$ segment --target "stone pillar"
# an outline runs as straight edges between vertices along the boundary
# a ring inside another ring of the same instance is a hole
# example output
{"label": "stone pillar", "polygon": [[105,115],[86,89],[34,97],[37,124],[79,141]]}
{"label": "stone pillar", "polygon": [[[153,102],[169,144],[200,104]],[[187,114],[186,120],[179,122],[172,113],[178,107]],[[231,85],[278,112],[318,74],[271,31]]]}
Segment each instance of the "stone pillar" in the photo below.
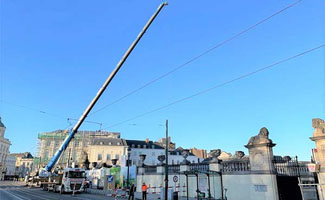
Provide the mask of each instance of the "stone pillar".
{"label": "stone pillar", "polygon": [[261,173],[274,174],[275,170],[273,162],[273,152],[272,147],[276,146],[268,137],[269,133],[267,129],[266,128],[262,128],[257,136],[251,137],[248,143],[245,147],[248,148],[251,171],[254,173]]}
{"label": "stone pillar", "polygon": [[276,173],[275,168],[273,162],[273,151],[272,149],[275,145],[269,137],[269,132],[267,128],[264,127],[260,129],[259,135],[251,137],[248,143],[245,147],[248,148],[252,183],[254,185],[265,185],[268,199],[273,199],[278,200],[279,196],[278,195],[278,191],[276,177]]}
{"label": "stone pillar", "polygon": [[317,118],[312,120],[312,126],[314,130],[312,137],[310,137],[311,140],[315,142],[316,147],[317,148],[313,150],[313,156],[316,163],[319,167],[319,171],[317,173],[318,178],[319,182],[318,191],[320,199],[321,200],[325,200],[325,193],[324,195],[325,187],[325,124],[324,120]]}
{"label": "stone pillar", "polygon": [[220,163],[221,163],[221,159],[220,161],[218,158],[221,154],[221,150],[219,149],[214,149],[216,150],[211,150],[212,159],[209,163],[209,167],[210,171],[214,171],[220,173],[221,171],[221,167],[222,167]]}

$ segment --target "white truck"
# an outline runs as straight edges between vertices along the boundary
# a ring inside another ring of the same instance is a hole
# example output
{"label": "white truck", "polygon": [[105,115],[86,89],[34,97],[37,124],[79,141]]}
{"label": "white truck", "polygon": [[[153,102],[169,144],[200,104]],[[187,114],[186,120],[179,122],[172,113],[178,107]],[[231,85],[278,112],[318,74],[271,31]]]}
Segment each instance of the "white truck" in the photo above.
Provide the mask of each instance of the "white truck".
{"label": "white truck", "polygon": [[57,173],[52,173],[49,177],[48,181],[47,182],[43,182],[42,185],[44,190],[63,193],[68,192],[82,192],[84,191],[85,175],[85,169],[79,168],[64,168],[66,169],[60,171]]}

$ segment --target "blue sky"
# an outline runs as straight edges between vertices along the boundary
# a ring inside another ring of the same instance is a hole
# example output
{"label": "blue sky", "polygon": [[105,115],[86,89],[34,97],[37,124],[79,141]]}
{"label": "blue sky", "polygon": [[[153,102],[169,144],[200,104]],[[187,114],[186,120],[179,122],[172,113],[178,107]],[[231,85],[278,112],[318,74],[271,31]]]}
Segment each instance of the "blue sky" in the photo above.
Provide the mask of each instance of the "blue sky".
{"label": "blue sky", "polygon": [[[10,152],[35,151],[37,133],[67,128],[68,124],[66,118],[78,118],[139,32],[161,2],[157,0],[147,1],[65,1],[21,1],[1,1],[0,100],[0,115],[7,128],[6,135],[12,142]],[[270,130],[270,137],[277,145],[274,149],[275,154],[297,156],[301,159],[309,160],[314,143],[308,139],[313,131],[311,124],[312,118],[325,118],[324,101],[324,64],[324,48],[323,48],[272,68],[216,89],[210,92],[109,129],[109,131],[121,132],[123,138],[155,140],[164,136],[164,126],[159,126],[169,119],[170,134],[174,142],[185,148],[194,147],[208,149],[220,148],[232,153],[237,150],[245,150],[243,145],[264,126]],[[201,91],[314,47],[324,44],[324,1],[320,0],[309,1],[305,0],[172,74],[107,108],[91,116],[86,120],[104,123],[103,127],[107,127],[195,93]],[[94,110],[98,109],[180,65],[226,39],[291,4],[295,2],[275,0],[269,1],[218,1],[212,0],[200,1],[170,0],[168,6],[164,8],[99,101]],[[96,130],[100,128],[97,124],[84,123],[80,129],[85,130]],[[50,113],[46,114],[11,104],[21,105]]]}

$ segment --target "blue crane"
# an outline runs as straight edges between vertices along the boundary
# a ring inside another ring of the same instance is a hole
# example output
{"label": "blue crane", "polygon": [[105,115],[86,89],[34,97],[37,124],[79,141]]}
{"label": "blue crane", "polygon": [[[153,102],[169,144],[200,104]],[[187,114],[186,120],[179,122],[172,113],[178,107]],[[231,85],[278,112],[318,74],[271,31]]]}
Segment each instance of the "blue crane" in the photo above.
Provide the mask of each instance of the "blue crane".
{"label": "blue crane", "polygon": [[114,77],[122,66],[130,54],[142,37],[153,21],[165,5],[167,5],[167,2],[162,2],[159,6],[157,10],[151,17],[148,21],[135,40],[127,50],[120,61],[118,63],[115,68],[108,77],[101,88],[99,90],[96,95],[85,110],[84,112],[76,123],[74,127],[69,131],[68,135],[65,139],[62,144],[54,155],[49,162],[45,167],[46,171],[50,172],[57,162],[61,156],[63,152],[64,152],[77,131],[84,121],[94,106],[105,90]]}

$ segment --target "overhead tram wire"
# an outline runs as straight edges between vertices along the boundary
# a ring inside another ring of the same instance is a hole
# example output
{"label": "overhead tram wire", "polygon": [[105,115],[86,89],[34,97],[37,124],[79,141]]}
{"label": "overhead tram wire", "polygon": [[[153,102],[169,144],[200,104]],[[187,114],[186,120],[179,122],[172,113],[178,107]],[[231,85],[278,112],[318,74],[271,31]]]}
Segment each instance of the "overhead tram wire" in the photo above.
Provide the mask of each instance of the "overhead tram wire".
{"label": "overhead tram wire", "polygon": [[238,33],[215,45],[207,50],[196,56],[190,59],[184,63],[169,71],[167,73],[163,74],[156,78],[139,87],[139,88],[135,89],[121,97],[91,113],[87,116],[89,117],[113,105],[130,96],[141,90],[158,81],[172,74],[182,68],[186,66],[204,56],[216,49],[220,47],[242,35],[260,25],[274,17],[295,6],[303,0],[299,0],[285,7],[269,16],[239,32]]}
{"label": "overhead tram wire", "polygon": [[[67,121],[71,120],[76,121],[78,120],[74,118],[70,118],[55,114],[51,113],[48,112],[43,110],[30,107],[22,105],[9,102],[1,100],[0,101],[0,102],[17,107],[23,108],[29,110],[43,114],[54,117],[61,119],[67,120]],[[86,120],[85,122],[89,123],[96,124],[100,125],[100,128],[103,124],[103,123],[91,121]]]}
{"label": "overhead tram wire", "polygon": [[103,128],[105,129],[109,129],[130,121],[141,117],[158,111],[166,108],[171,106],[193,98],[195,97],[209,92],[220,87],[227,85],[234,82],[248,77],[263,71],[269,69],[286,62],[304,55],[325,47],[324,43],[323,45],[317,46],[302,52],[286,58],[275,62],[269,65],[260,68],[256,70],[242,75],[230,80],[224,82],[209,88],[193,94],[189,96],[182,98],[170,103],[152,110],[146,112],[123,121],[114,124]]}

